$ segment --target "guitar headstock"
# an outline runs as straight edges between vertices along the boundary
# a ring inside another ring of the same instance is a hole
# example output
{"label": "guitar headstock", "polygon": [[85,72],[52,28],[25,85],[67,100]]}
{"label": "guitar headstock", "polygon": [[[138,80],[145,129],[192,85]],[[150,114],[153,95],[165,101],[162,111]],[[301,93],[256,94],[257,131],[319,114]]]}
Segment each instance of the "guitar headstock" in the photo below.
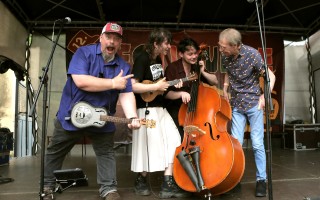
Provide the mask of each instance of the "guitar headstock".
{"label": "guitar headstock", "polygon": [[198,74],[194,72],[189,75],[187,77],[188,80],[191,81],[198,79]]}
{"label": "guitar headstock", "polygon": [[154,120],[145,119],[141,119],[140,122],[141,124],[146,126],[148,128],[155,128],[156,126],[156,121]]}

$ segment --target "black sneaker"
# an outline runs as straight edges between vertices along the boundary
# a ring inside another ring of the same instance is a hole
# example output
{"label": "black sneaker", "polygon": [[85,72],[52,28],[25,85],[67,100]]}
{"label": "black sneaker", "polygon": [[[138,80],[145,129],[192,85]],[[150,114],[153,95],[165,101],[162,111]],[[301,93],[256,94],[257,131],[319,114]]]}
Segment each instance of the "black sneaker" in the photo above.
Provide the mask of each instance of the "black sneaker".
{"label": "black sneaker", "polygon": [[174,197],[178,198],[182,198],[191,196],[192,193],[182,190],[176,183],[173,178],[173,176],[164,176],[164,178],[163,182],[161,186],[161,190],[159,194],[159,197],[163,199],[168,198]]}
{"label": "black sneaker", "polygon": [[258,180],[256,183],[256,191],[255,193],[256,197],[265,197],[266,195],[266,181],[264,180]]}
{"label": "black sneaker", "polygon": [[134,186],[135,194],[143,196],[147,196],[151,194],[150,189],[147,182],[146,177],[142,176],[141,173],[138,173],[137,177],[135,181]]}

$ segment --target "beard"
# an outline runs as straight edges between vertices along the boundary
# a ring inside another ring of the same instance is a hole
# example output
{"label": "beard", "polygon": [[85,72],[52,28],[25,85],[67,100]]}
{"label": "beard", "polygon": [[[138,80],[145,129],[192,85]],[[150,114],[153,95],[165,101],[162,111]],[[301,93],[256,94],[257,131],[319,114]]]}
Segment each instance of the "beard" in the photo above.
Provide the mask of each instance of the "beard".
{"label": "beard", "polygon": [[115,56],[114,54],[111,55],[103,54],[103,58],[106,63],[107,63],[113,60]]}

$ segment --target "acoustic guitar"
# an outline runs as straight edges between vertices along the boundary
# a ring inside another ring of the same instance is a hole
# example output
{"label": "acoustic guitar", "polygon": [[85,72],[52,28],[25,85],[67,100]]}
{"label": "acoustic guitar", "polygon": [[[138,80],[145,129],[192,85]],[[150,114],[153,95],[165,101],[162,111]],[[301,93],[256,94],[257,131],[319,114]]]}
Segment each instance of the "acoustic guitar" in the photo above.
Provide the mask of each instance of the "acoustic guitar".
{"label": "acoustic guitar", "polygon": [[[146,102],[150,102],[156,98],[156,96],[161,95],[165,92],[161,91],[150,91],[148,92],[147,92],[140,94],[142,99]],[[169,85],[169,87],[175,85],[181,81],[183,82],[196,80],[198,77],[199,76],[195,73],[193,73],[188,76],[184,78],[180,79],[176,79],[171,81],[168,81]],[[149,80],[145,80],[141,82],[144,84],[152,84],[157,82],[158,81],[154,82]]]}
{"label": "acoustic guitar", "polygon": [[[133,119],[122,118],[120,117],[108,116],[107,111],[105,108],[99,107],[95,107],[86,102],[80,101],[73,106],[71,114],[71,121],[74,126],[78,128],[84,128],[92,126],[97,127],[103,127],[107,121],[108,122],[124,123],[128,124],[131,123]],[[140,119],[140,123],[148,128],[155,128],[156,124],[155,120]]]}

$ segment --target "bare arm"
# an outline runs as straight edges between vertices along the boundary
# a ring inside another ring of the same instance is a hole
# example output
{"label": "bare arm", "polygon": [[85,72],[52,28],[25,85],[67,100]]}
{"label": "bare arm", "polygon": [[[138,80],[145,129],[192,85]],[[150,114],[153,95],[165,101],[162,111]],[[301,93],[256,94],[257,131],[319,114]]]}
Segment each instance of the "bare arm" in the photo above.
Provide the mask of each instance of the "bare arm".
{"label": "bare arm", "polygon": [[133,77],[133,75],[131,74],[126,76],[122,76],[124,71],[120,70],[122,71],[115,77],[111,79],[104,78],[100,78],[89,75],[78,75],[72,74],[71,76],[77,87],[83,90],[91,92],[98,92],[113,89],[117,89],[119,90],[124,89],[129,78]]}
{"label": "bare arm", "polygon": [[119,96],[119,101],[121,105],[123,110],[126,117],[127,118],[137,118],[136,106],[136,102],[135,97],[132,91],[127,93],[120,93]]}
{"label": "bare arm", "polygon": [[181,98],[181,93],[184,91],[170,91],[166,94],[165,98],[168,99],[173,100]]}
{"label": "bare arm", "polygon": [[119,101],[125,114],[126,118],[134,118],[131,123],[132,124],[128,124],[129,129],[135,129],[140,128],[141,125],[136,111],[136,101],[133,92],[128,92],[130,93],[120,93],[119,97]]}
{"label": "bare arm", "polygon": [[225,73],[224,78],[223,91],[223,95],[225,99],[229,101],[228,90],[229,84],[229,80],[228,75],[229,74]]}
{"label": "bare arm", "polygon": [[269,77],[270,81],[270,91],[271,93],[274,87],[276,78],[273,72],[268,68]]}
{"label": "bare arm", "polygon": [[112,89],[112,79],[108,79],[95,77],[90,75],[73,75],[75,74],[71,75],[74,82],[75,82],[76,86],[82,90],[88,91],[91,92],[98,92]]}
{"label": "bare arm", "polygon": [[200,69],[201,73],[206,79],[210,85],[216,85],[218,84],[218,80],[215,74],[206,72],[205,69],[204,65],[204,61],[200,60],[202,61],[199,61]]}
{"label": "bare arm", "polygon": [[181,98],[182,102],[184,103],[188,103],[190,101],[191,97],[189,93],[184,91],[169,91],[164,98],[173,100]]}
{"label": "bare arm", "polygon": [[202,73],[202,74],[206,79],[210,85],[216,85],[218,84],[218,80],[215,74],[212,74],[205,71],[204,71],[200,73]]}
{"label": "bare arm", "polygon": [[164,78],[159,81],[155,83],[147,84],[141,83],[137,80],[132,78],[132,80],[131,78],[133,91],[135,93],[143,93],[151,91],[166,91],[166,90],[169,86],[169,85],[165,80],[165,78]]}
{"label": "bare arm", "polygon": [[[268,68],[268,71],[270,83],[270,94],[271,94],[274,87],[275,82],[276,78],[273,72]],[[258,108],[261,109],[262,107],[262,110],[265,106],[265,101],[264,94],[262,94],[259,99],[259,103]]]}

